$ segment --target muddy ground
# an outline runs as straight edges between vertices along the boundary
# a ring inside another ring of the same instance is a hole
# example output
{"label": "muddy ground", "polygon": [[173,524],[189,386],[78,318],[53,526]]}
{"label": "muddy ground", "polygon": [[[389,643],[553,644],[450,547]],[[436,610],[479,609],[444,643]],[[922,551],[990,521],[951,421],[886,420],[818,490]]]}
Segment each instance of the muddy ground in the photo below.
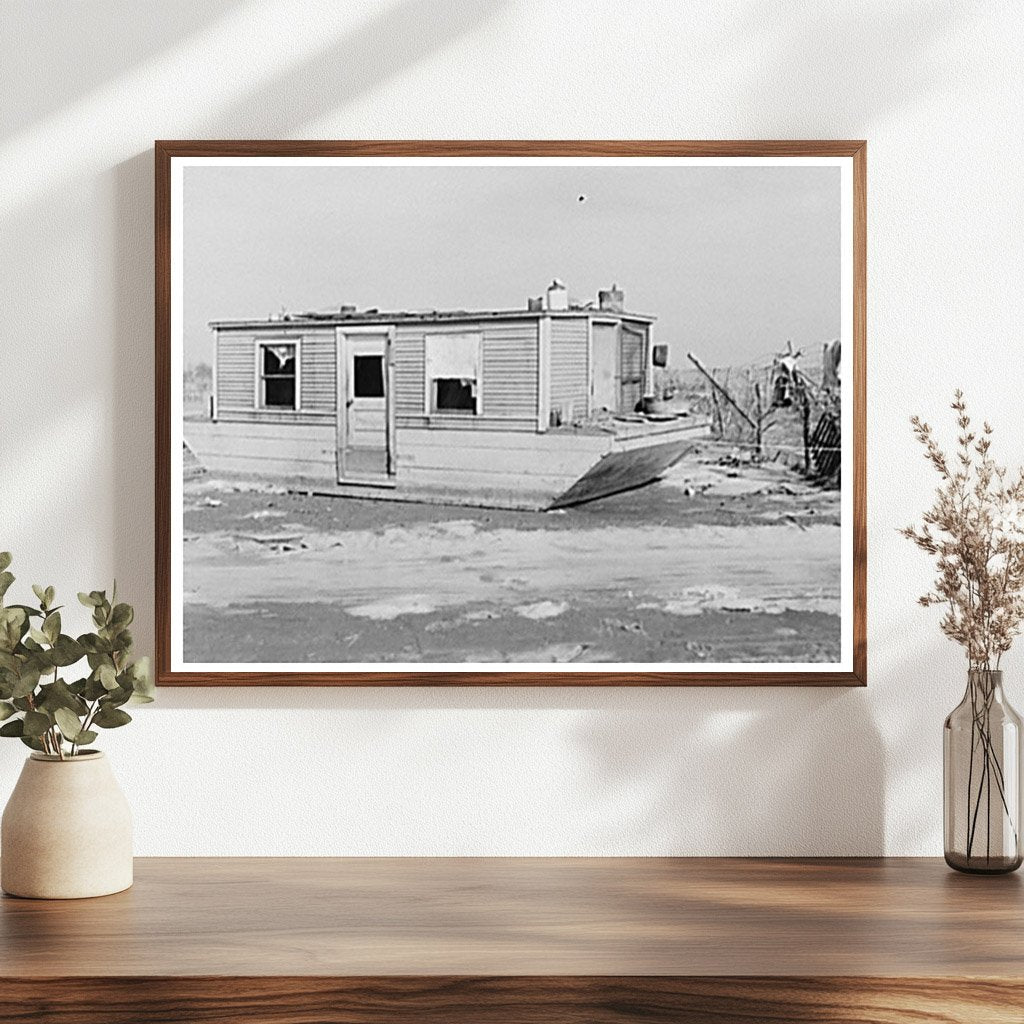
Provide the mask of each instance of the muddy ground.
{"label": "muddy ground", "polygon": [[839,494],[814,488],[784,466],[733,464],[718,452],[690,457],[653,485],[553,514],[296,495],[201,477],[185,484],[184,549],[184,654],[188,662],[380,663],[607,662],[679,663],[836,661],[839,657]]}

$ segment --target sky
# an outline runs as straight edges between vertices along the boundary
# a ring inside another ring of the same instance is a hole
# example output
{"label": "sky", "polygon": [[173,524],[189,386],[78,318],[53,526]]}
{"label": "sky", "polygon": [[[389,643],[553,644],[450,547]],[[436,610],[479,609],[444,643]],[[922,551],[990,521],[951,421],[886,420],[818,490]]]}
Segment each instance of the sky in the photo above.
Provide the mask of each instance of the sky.
{"label": "sky", "polygon": [[598,289],[617,284],[625,293],[627,310],[655,315],[654,341],[669,343],[671,366],[682,367],[689,350],[714,367],[763,361],[790,340],[816,358],[822,343],[840,334],[840,171],[835,167],[438,166],[186,167],[184,173],[184,348],[186,365],[212,361],[211,319],[262,318],[278,313],[336,309],[345,304],[389,310],[522,308],[556,277],[565,283],[573,300],[596,302]]}

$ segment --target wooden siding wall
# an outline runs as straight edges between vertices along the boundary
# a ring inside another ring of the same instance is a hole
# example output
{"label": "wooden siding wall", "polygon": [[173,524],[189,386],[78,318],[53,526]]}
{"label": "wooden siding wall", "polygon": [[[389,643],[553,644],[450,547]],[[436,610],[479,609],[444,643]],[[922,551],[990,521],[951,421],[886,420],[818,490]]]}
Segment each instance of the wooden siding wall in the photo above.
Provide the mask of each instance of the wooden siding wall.
{"label": "wooden siding wall", "polygon": [[322,485],[335,483],[337,479],[336,450],[336,433],[332,423],[317,424],[293,419],[289,421],[251,421],[189,422],[184,425],[184,438],[202,465],[213,474],[225,474],[253,478],[314,481]]}
{"label": "wooden siding wall", "polygon": [[336,408],[336,345],[335,332],[303,335],[301,349],[301,407],[303,411],[333,413]]}
{"label": "wooden siding wall", "polygon": [[425,396],[425,342],[422,328],[397,326],[393,349],[395,383],[394,387],[395,409],[399,421],[410,417],[417,421],[424,420]]}
{"label": "wooden siding wall", "polygon": [[555,318],[551,322],[551,374],[550,397],[552,409],[561,408],[564,423],[587,414],[589,401],[588,322],[586,318]]}
{"label": "wooden siding wall", "polygon": [[[538,325],[535,319],[506,321],[403,325],[396,326],[394,347],[396,419],[399,427],[447,425],[487,429],[493,420],[506,429],[536,430],[538,393]],[[483,339],[481,395],[481,414],[472,418],[440,415],[426,416],[425,346],[430,335],[464,332],[479,331]]]}
{"label": "wooden siding wall", "polygon": [[456,494],[470,503],[515,508],[544,508],[613,448],[613,438],[607,434],[590,435],[561,432],[528,435],[517,428],[452,431],[439,441],[438,432],[432,428],[408,428],[399,433],[398,486],[423,495],[436,495],[448,501]]}
{"label": "wooden siding wall", "polygon": [[488,417],[513,418],[537,415],[539,359],[538,346],[538,325],[535,320],[498,322],[488,325],[484,332],[483,351],[483,414]]}
{"label": "wooden siding wall", "polygon": [[[313,333],[286,330],[257,334],[222,330],[217,332],[217,419],[228,421],[298,423],[320,422],[329,419],[333,422],[336,403],[336,351],[334,330],[330,329]],[[257,342],[300,342],[300,410],[261,409],[256,406],[256,348]]]}
{"label": "wooden siding wall", "polygon": [[218,331],[216,336],[217,354],[217,404],[219,416],[237,410],[252,410],[254,406],[255,386],[255,373],[254,336],[250,334],[237,334],[233,332]]}

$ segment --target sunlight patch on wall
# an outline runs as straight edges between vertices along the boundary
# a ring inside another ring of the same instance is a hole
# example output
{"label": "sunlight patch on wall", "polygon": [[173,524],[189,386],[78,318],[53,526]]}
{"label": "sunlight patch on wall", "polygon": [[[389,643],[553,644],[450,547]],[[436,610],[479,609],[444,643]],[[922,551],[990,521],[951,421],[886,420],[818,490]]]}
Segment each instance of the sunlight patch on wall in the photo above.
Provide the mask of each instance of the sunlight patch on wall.
{"label": "sunlight patch on wall", "polygon": [[[0,191],[0,217],[59,188],[60,183],[103,171],[138,152],[139,140],[128,134],[138,119],[126,116],[126,109],[151,112],[155,132],[162,126],[194,125],[199,131],[222,109],[243,100],[271,79],[325,50],[380,15],[380,5],[366,0],[354,0],[343,5],[296,4],[289,0],[275,0],[255,6],[245,4],[214,22],[202,32],[81,97],[80,101],[0,142],[0,171],[5,186]],[[248,60],[229,59],[229,55],[247,53]]]}

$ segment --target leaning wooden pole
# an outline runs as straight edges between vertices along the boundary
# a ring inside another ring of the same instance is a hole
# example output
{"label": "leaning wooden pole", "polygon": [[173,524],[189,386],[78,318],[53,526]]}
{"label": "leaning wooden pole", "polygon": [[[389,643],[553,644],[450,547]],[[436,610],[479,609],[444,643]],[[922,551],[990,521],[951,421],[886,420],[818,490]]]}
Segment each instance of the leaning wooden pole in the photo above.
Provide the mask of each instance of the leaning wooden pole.
{"label": "leaning wooden pole", "polygon": [[687,353],[687,357],[696,367],[710,382],[717,392],[721,394],[724,398],[740,415],[756,433],[758,427],[745,410],[741,408],[726,389],[720,384],[695,355],[691,353]]}

